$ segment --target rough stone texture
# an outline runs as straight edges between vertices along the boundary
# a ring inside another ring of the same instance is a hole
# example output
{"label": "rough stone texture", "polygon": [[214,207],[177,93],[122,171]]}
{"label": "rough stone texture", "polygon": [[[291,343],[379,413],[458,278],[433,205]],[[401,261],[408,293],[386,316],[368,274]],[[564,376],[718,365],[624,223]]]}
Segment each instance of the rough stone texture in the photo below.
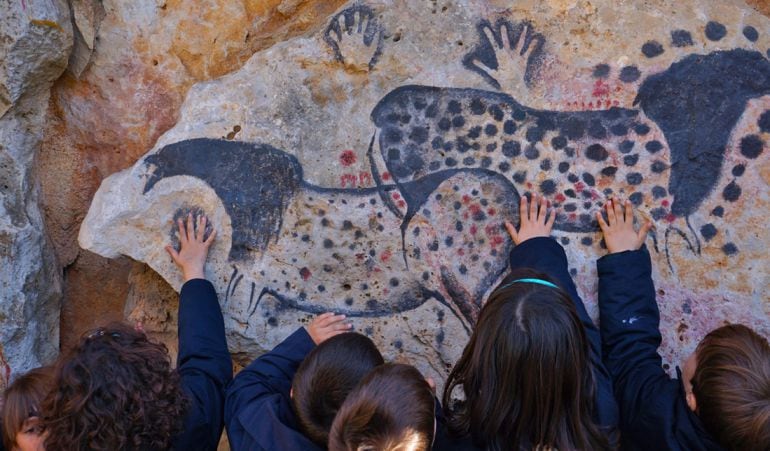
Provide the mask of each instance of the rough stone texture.
{"label": "rough stone texture", "polygon": [[59,302],[61,291],[60,276],[51,247],[43,230],[43,221],[38,206],[38,190],[36,182],[34,162],[42,135],[41,131],[51,84],[65,69],[72,42],[69,9],[65,1],[24,0],[5,3],[0,13],[0,268],[0,341],[0,389],[6,384],[13,375],[50,361],[58,351]]}
{"label": "rough stone texture", "polygon": [[111,301],[105,317],[93,317],[90,299],[104,299],[103,286],[126,286],[129,276],[128,266],[84,253],[76,244],[77,231],[99,184],[107,175],[131,166],[153,145],[156,139],[176,122],[178,110],[190,86],[195,82],[222,75],[239,68],[252,53],[280,40],[319,29],[341,1],[217,1],[195,2],[141,0],[128,2],[118,1],[72,0],[71,5],[76,26],[75,45],[67,71],[53,86],[42,146],[37,163],[42,195],[41,200],[46,224],[67,282],[78,286],[78,290],[67,290],[63,301],[67,311],[62,320],[62,342],[70,343],[95,322],[102,322],[123,311],[123,299]]}
{"label": "rough stone texture", "polygon": [[[410,359],[432,376],[442,377],[461,351],[481,300],[502,274],[511,243],[500,230],[501,217],[515,220],[515,199],[530,190],[549,194],[563,208],[554,235],[565,244],[580,289],[595,314],[595,258],[604,252],[590,215],[610,193],[631,197],[658,228],[648,244],[652,251],[664,329],[663,351],[667,365],[677,364],[707,331],[726,321],[742,321],[768,335],[768,237],[761,212],[768,210],[768,154],[770,87],[768,19],[735,2],[660,1],[597,4],[583,1],[516,2],[369,2],[341,8],[326,24],[254,54],[239,71],[191,88],[175,126],[160,137],[144,160],[104,181],[80,232],[80,245],[105,257],[125,255],[147,263],[178,290],[181,279],[161,247],[173,237],[173,216],[189,211],[205,211],[220,232],[207,269],[221,296],[232,348],[244,361],[271,347],[318,311],[335,308],[354,316],[356,328],[374,337],[389,357]],[[212,76],[213,59],[204,64],[182,51],[172,50],[194,78]],[[513,42],[501,50],[502,25]],[[168,318],[153,306],[149,318]],[[729,112],[711,108],[711,104],[729,105]],[[682,123],[695,114],[696,126]]]}

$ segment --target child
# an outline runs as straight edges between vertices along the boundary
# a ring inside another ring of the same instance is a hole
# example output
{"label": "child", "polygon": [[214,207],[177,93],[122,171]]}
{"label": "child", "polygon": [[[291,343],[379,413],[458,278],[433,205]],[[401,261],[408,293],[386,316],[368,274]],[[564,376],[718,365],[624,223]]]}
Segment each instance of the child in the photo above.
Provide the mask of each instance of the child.
{"label": "child", "polygon": [[[568,272],[566,256],[561,246],[549,236],[555,217],[555,212],[548,219],[547,202],[532,195],[531,204],[526,197],[521,197],[520,214],[521,224],[518,231],[508,222],[506,226],[516,246],[510,256],[512,272],[492,294],[483,307],[471,339],[447,380],[443,400],[447,413],[449,431],[456,437],[453,445],[442,445],[461,449],[573,449],[598,450],[611,448],[607,436],[617,425],[617,407],[614,400],[609,376],[601,362],[599,333],[587,313]],[[452,405],[452,395],[455,388],[461,389],[466,401]]]}
{"label": "child", "polygon": [[325,450],[331,424],[346,396],[364,376],[377,366],[385,362],[372,341],[363,335],[349,332],[351,325],[345,322],[345,316],[326,313],[315,318],[307,328],[300,328],[272,350],[258,358],[236,376],[227,391],[225,417],[230,445],[233,450]]}
{"label": "child", "polygon": [[434,395],[429,383],[413,366],[401,364],[384,364],[371,371],[349,395],[335,417],[329,436],[329,451],[340,451],[376,450],[381,451],[426,451],[431,449],[436,429]]}
{"label": "child", "polygon": [[213,286],[204,277],[204,266],[209,248],[215,238],[215,231],[205,240],[206,217],[200,216],[194,228],[192,215],[188,215],[186,225],[179,219],[178,224],[181,247],[179,253],[168,245],[167,250],[182,271],[185,282],[181,290],[178,319],[179,350],[177,370],[173,371],[165,346],[150,341],[143,332],[119,323],[109,325],[84,336],[70,354],[58,364],[55,376],[54,389],[44,403],[47,448],[52,449],[191,449],[216,450],[223,427],[224,386],[232,379],[232,364],[226,343],[223,319]]}
{"label": "child", "polygon": [[600,320],[605,362],[612,376],[621,412],[621,433],[625,449],[718,450],[770,450],[770,347],[766,340],[747,327],[739,325],[723,326],[709,333],[698,345],[695,352],[687,361],[678,381],[670,378],[662,368],[657,349],[661,342],[659,315],[651,273],[650,255],[643,243],[650,225],[646,223],[637,234],[633,228],[633,210],[629,202],[610,201],[606,204],[607,221],[598,216],[609,254],[598,260]]}
{"label": "child", "polygon": [[1,421],[2,441],[6,450],[37,451],[43,450],[44,432],[40,419],[40,407],[52,384],[52,367],[42,367],[34,369],[19,377],[6,389],[3,399]]}

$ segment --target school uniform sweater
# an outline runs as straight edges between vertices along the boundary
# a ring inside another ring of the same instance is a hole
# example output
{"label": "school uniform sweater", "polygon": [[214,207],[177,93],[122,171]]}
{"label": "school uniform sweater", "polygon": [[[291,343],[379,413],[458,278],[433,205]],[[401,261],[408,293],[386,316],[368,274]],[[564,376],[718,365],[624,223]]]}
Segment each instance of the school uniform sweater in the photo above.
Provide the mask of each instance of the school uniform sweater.
{"label": "school uniform sweater", "polygon": [[299,328],[271,351],[261,356],[236,375],[227,390],[225,406],[225,419],[230,446],[234,451],[247,450],[267,451],[280,450],[297,450],[318,451],[322,449],[300,432],[300,428],[292,407],[290,392],[293,377],[302,361],[315,345],[305,328]]}
{"label": "school uniform sweater", "polygon": [[179,450],[216,450],[224,425],[224,401],[226,385],[232,380],[232,361],[227,347],[223,318],[214,288],[209,281],[202,279],[194,279],[185,283],[181,289],[178,314],[178,348],[177,371],[181,378],[181,384],[190,401],[190,406],[186,415],[183,432],[173,439],[173,448]]}
{"label": "school uniform sweater", "polygon": [[615,393],[620,409],[620,426],[623,450],[658,450],[719,451],[724,450],[705,430],[699,419],[688,407],[680,373],[678,379],[671,379],[662,368],[662,360],[657,350],[661,342],[661,335],[659,329],[660,317],[651,276],[651,262],[647,249],[643,245],[642,249],[606,255],[598,260],[600,321],[604,362],[613,379]]}
{"label": "school uniform sweater", "polygon": [[[601,360],[601,341],[600,332],[589,316],[581,299],[578,295],[576,287],[569,273],[567,258],[563,248],[554,240],[548,237],[539,237],[526,240],[514,248],[510,255],[510,265],[512,270],[527,268],[549,275],[559,287],[566,291],[574,302],[578,315],[585,330],[589,345],[589,358],[593,367],[596,385],[594,411],[594,420],[610,435],[614,435],[618,424],[618,408],[614,398],[611,377]],[[484,449],[475,447],[470,437],[459,439],[447,439],[433,449],[462,450]],[[501,286],[514,281],[513,277],[510,275],[502,281]]]}

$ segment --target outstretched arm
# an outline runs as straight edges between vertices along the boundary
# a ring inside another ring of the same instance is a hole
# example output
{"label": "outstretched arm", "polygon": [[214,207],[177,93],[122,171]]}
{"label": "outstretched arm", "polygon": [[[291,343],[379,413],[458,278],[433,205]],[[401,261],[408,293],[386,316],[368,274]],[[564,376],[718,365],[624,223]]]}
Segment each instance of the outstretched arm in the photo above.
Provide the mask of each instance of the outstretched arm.
{"label": "outstretched arm", "polygon": [[209,249],[216,235],[215,230],[204,240],[207,218],[201,214],[196,221],[190,213],[185,222],[178,220],[180,248],[179,252],[169,245],[165,248],[182,271],[185,282],[180,293],[178,317],[178,331],[179,349],[177,367],[184,388],[191,402],[185,421],[184,431],[174,440],[174,448],[179,449],[216,449],[224,426],[223,408],[225,388],[232,378],[232,361],[227,347],[223,318],[213,285],[204,277],[204,267]]}
{"label": "outstretched arm", "polygon": [[[663,420],[678,390],[678,384],[667,376],[662,367],[662,362],[657,350],[661,342],[659,327],[659,314],[651,272],[651,260],[644,241],[651,226],[649,222],[645,223],[638,232],[634,230],[632,204],[610,200],[606,206],[607,221],[597,212],[597,218],[610,254],[598,259],[600,320],[604,362],[612,377],[616,396],[621,412],[621,428],[624,438],[641,443],[659,443],[653,436],[666,430],[670,425]],[[639,425],[655,425],[655,417],[660,419],[656,427],[641,430]]]}
{"label": "outstretched arm", "polygon": [[332,313],[325,313],[315,318],[307,328],[300,328],[269,352],[256,359],[236,376],[228,388],[225,406],[225,416],[230,444],[233,449],[244,449],[252,445],[252,441],[248,436],[252,431],[254,422],[264,422],[263,414],[268,411],[267,406],[278,397],[289,403],[292,380],[299,366],[309,352],[318,344],[333,336],[349,331],[352,326],[345,321],[345,315],[336,315]]}

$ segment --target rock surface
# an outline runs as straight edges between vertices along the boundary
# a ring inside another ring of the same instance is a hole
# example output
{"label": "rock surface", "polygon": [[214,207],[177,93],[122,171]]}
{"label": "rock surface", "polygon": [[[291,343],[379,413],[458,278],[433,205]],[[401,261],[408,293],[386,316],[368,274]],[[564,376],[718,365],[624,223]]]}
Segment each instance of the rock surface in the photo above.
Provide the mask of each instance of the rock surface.
{"label": "rock surface", "polygon": [[[181,279],[161,247],[173,237],[173,218],[190,211],[207,213],[220,234],[211,254],[207,273],[220,294],[232,351],[245,361],[271,347],[314,314],[329,309],[348,312],[358,330],[373,336],[390,358],[411,360],[430,375],[442,378],[461,351],[481,302],[504,272],[511,245],[500,226],[502,219],[516,220],[517,197],[534,190],[552,197],[562,211],[554,234],[565,246],[581,292],[595,315],[595,259],[604,252],[591,215],[609,195],[631,198],[657,226],[650,240],[664,331],[663,353],[668,366],[677,365],[707,331],[727,321],[745,322],[769,336],[767,248],[770,242],[762,212],[768,211],[770,112],[770,20],[736,2],[641,2],[525,1],[515,3],[414,1],[351,3],[327,18],[325,25],[258,51],[233,73],[191,87],[177,119],[165,117],[173,127],[144,149],[133,140],[132,156],[150,147],[147,157],[103,181],[80,231],[80,245],[107,258],[124,255],[146,263],[178,290]],[[217,64],[201,64],[194,51],[175,53],[194,80],[213,76]],[[146,306],[149,321],[165,325],[174,306]],[[142,317],[142,303],[133,303],[131,317]]]}
{"label": "rock surface", "polygon": [[73,41],[68,4],[64,1],[25,0],[20,2],[6,2],[0,13],[0,265],[3,269],[0,273],[0,389],[15,375],[50,361],[58,353],[59,303],[61,292],[61,280],[51,245],[44,232],[42,216],[38,207],[39,190],[36,182],[34,162],[41,140],[50,87],[65,69]]}

